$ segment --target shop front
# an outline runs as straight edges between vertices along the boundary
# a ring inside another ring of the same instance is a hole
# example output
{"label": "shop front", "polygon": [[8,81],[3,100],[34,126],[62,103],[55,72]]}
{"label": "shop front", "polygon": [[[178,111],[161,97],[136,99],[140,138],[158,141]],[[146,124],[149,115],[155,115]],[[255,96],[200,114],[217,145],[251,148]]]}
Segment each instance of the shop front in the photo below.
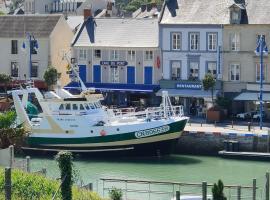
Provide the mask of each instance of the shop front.
{"label": "shop front", "polygon": [[[177,105],[183,105],[185,113],[185,114],[193,116],[204,117],[205,117],[207,109],[212,106],[212,92],[210,91],[205,91],[203,88],[202,82],[196,81],[187,81],[161,80],[160,83],[161,88],[158,92],[157,95],[161,95],[164,90],[168,91],[168,93],[171,98],[171,100],[172,104]],[[216,84],[216,88],[213,93],[213,97],[215,100],[221,88],[221,84]]]}

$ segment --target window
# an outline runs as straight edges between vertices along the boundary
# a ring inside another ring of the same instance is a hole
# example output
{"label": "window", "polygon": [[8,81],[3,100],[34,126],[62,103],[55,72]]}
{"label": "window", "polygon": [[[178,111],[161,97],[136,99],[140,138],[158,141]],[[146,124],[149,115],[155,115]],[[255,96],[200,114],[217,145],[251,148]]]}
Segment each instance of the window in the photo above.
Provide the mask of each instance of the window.
{"label": "window", "polygon": [[233,81],[240,81],[240,66],[241,65],[237,64],[234,63],[230,65],[230,80]]}
{"label": "window", "polygon": [[191,33],[190,36],[190,50],[199,50],[199,33]]}
{"label": "window", "polygon": [[62,103],[59,108],[59,110],[64,110],[64,105]]}
{"label": "window", "polygon": [[172,72],[171,76],[173,80],[177,80],[181,79],[181,62],[179,61],[173,61],[172,64]]}
{"label": "window", "polygon": [[18,54],[18,41],[16,40],[11,40],[11,54]]}
{"label": "window", "polygon": [[38,77],[38,62],[32,62],[31,71],[31,77],[36,78],[34,77]]}
{"label": "window", "polygon": [[84,107],[81,103],[80,106],[80,110],[84,110]]}
{"label": "window", "polygon": [[84,104],[85,108],[88,110],[90,110],[90,106],[89,108],[88,104]]}
{"label": "window", "polygon": [[190,76],[189,74],[190,79],[195,79],[195,80],[199,79],[199,63],[197,62],[190,62]]}
{"label": "window", "polygon": [[119,51],[117,50],[111,50],[111,59],[114,60],[118,60],[119,58]]}
{"label": "window", "polygon": [[216,62],[208,62],[207,65],[207,73],[212,74],[215,78],[217,74],[217,66]]}
{"label": "window", "polygon": [[[259,82],[260,80],[261,75],[260,70],[260,65],[258,62],[256,65],[256,81]],[[267,68],[267,66],[268,65],[264,64],[263,69],[263,81],[265,81],[267,70],[266,72]]]}
{"label": "window", "polygon": [[36,40],[31,40],[31,54],[37,54],[37,45],[38,45]]}
{"label": "window", "polygon": [[153,60],[153,51],[145,51],[145,54],[144,59],[147,60]]}
{"label": "window", "polygon": [[100,59],[101,57],[101,50],[96,49],[95,51],[94,49],[94,56],[96,59]]}
{"label": "window", "polygon": [[119,81],[119,68],[116,66],[117,67],[113,66],[110,68],[110,72],[111,82],[114,83],[118,83]]}
{"label": "window", "polygon": [[66,104],[66,110],[71,110],[71,104]]}
{"label": "window", "polygon": [[91,109],[95,109],[95,107],[91,102],[89,105]]}
{"label": "window", "polygon": [[86,60],[87,54],[87,50],[85,49],[80,49],[79,52],[79,59],[84,60]]}
{"label": "window", "polygon": [[239,19],[239,12],[237,11],[232,11],[232,21],[237,22]]}
{"label": "window", "polygon": [[11,62],[11,77],[18,77],[18,63],[16,62]]}
{"label": "window", "polygon": [[134,50],[129,50],[127,53],[127,60],[132,61],[136,60],[135,59],[135,55],[136,55]]}
{"label": "window", "polygon": [[239,51],[240,49],[240,37],[239,33],[231,33],[230,37],[231,39],[231,50],[234,51]]}
{"label": "window", "polygon": [[217,34],[215,33],[209,33],[208,36],[208,50],[211,51],[216,51],[217,47]]}
{"label": "window", "polygon": [[78,110],[78,105],[77,104],[73,104],[72,107],[73,110]]}
{"label": "window", "polygon": [[181,48],[181,34],[179,33],[173,33],[172,36],[172,49],[175,50],[180,50]]}

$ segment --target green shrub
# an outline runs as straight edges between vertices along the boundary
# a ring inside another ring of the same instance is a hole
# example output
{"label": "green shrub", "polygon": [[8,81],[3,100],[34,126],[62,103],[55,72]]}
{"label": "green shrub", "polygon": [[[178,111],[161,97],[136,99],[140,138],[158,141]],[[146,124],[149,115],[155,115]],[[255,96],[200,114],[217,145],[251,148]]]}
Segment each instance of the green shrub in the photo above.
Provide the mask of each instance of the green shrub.
{"label": "green shrub", "polygon": [[223,191],[224,187],[223,183],[220,179],[217,184],[215,183],[212,189],[213,200],[227,200],[227,199],[224,195]]}
{"label": "green shrub", "polygon": [[121,200],[122,198],[122,193],[121,189],[118,189],[114,187],[109,191],[109,195],[111,199],[112,200]]}
{"label": "green shrub", "polygon": [[[28,173],[18,170],[12,170],[12,199],[27,200],[31,199],[46,200],[51,200],[54,194],[58,189],[60,185],[59,181],[49,179],[41,175]],[[73,194],[73,199],[80,200],[103,200],[96,193],[92,192],[73,186],[72,190]],[[4,199],[4,170],[0,168],[0,199]],[[55,199],[56,200],[62,200],[60,192],[59,191]]]}

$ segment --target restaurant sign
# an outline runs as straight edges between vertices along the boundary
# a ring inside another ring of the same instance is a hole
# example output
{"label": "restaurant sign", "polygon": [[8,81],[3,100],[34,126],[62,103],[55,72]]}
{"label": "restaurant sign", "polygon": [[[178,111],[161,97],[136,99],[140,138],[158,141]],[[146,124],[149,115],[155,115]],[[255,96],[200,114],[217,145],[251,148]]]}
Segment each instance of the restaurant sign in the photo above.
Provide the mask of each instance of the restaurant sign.
{"label": "restaurant sign", "polygon": [[197,90],[201,90],[203,87],[201,83],[193,83],[184,82],[180,83],[176,83],[176,88],[179,89],[190,89]]}
{"label": "restaurant sign", "polygon": [[115,66],[125,66],[129,63],[126,61],[100,61],[100,65],[104,65]]}

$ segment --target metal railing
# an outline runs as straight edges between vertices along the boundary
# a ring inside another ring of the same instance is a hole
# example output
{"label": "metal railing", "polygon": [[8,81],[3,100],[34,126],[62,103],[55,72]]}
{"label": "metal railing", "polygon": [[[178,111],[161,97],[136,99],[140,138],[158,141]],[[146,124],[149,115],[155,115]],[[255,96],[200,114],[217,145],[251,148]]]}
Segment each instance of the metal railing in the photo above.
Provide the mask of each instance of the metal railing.
{"label": "metal railing", "polygon": [[[159,181],[139,180],[123,179],[119,179],[101,178],[103,190],[102,194],[104,198],[109,191],[111,191],[115,186],[123,192],[123,199],[128,200],[129,198],[136,199],[143,199],[147,200],[156,199],[154,200],[160,199],[164,200],[165,199],[171,200],[176,199],[183,199],[187,198],[196,197],[205,200],[212,199],[211,190],[214,184],[208,184],[207,182],[197,183],[172,182],[166,181]],[[256,179],[254,179],[252,186],[228,185],[224,185],[224,192],[228,200],[239,200],[243,199],[256,200],[256,191],[259,189],[256,185]]]}

